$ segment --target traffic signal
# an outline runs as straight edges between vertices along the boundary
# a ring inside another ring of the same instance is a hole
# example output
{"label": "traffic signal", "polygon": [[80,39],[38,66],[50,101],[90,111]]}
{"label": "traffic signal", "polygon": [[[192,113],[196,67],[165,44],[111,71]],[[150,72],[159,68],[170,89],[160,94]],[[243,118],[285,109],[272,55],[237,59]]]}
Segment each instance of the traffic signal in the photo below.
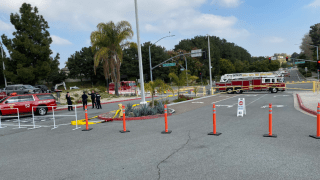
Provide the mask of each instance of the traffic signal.
{"label": "traffic signal", "polygon": [[288,57],[286,57],[286,61],[288,62]]}
{"label": "traffic signal", "polygon": [[207,59],[207,50],[205,49],[202,56],[202,59]]}
{"label": "traffic signal", "polygon": [[320,70],[320,60],[318,60],[317,63],[317,69]]}
{"label": "traffic signal", "polygon": [[202,75],[202,72],[199,72],[199,76],[201,79]]}
{"label": "traffic signal", "polygon": [[269,57],[269,63],[271,63],[271,57]]}

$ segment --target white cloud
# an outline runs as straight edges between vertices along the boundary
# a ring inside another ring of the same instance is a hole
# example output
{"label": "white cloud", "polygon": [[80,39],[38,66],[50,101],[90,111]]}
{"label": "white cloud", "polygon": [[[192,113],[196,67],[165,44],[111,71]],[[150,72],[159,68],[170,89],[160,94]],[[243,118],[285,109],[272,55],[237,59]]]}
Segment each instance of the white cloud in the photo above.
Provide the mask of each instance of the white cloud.
{"label": "white cloud", "polygon": [[239,0],[214,0],[210,3],[213,4],[218,4],[220,6],[230,8],[234,8],[239,6],[239,5],[244,2],[242,2]]}
{"label": "white cloud", "polygon": [[307,5],[307,7],[309,7],[316,8],[320,6],[320,0],[314,0],[313,2]]}
{"label": "white cloud", "polygon": [[278,37],[266,37],[268,38],[264,38],[263,41],[269,43],[281,43],[285,41],[285,39]]}
{"label": "white cloud", "polygon": [[52,44],[55,45],[71,45],[72,43],[71,42],[67,40],[54,35],[51,35],[52,40],[53,40]]}
{"label": "white cloud", "polygon": [[10,32],[14,30],[14,26],[11,24],[6,23],[1,20],[0,21],[0,31],[9,32]]}

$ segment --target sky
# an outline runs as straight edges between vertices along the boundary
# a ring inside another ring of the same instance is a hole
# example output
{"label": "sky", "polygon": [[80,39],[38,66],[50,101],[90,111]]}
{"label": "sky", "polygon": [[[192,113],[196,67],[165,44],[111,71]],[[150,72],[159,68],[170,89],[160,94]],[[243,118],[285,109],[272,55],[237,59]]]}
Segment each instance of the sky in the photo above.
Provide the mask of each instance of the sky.
{"label": "sky", "polygon": [[[217,36],[244,48],[253,56],[271,56],[275,53],[284,53],[291,54],[294,52],[300,53],[299,45],[301,44],[304,34],[308,33],[312,25],[320,22],[316,17],[320,17],[320,0],[137,0],[138,8],[140,39],[141,44],[148,41],[154,43],[163,37],[170,35],[176,35],[162,39],[157,44],[170,50],[183,39],[189,39],[200,35],[204,36],[208,34],[212,36]],[[135,11],[134,0],[30,0],[0,0],[0,35],[4,34],[13,39],[12,33],[16,30],[10,22],[10,13],[19,13],[19,9],[24,1],[39,8],[39,14],[43,16],[48,23],[50,28],[48,30],[53,40],[51,47],[53,53],[53,57],[60,52],[60,68],[65,67],[65,63],[70,56],[84,47],[90,47],[90,34],[97,29],[97,24],[102,22],[106,23],[112,21],[116,23],[123,20],[128,21],[131,25],[135,35],[129,41],[137,42]]]}

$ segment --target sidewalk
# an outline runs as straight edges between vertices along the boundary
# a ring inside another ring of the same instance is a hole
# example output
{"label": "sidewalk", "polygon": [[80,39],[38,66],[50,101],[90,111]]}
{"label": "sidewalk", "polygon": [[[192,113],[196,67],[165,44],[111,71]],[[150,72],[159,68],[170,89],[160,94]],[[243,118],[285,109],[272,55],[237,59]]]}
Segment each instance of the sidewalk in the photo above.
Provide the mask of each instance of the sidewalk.
{"label": "sidewalk", "polygon": [[[119,98],[115,98],[108,100],[101,101],[101,104],[105,104],[114,103],[127,101],[138,100],[142,98],[138,97],[121,97]],[[59,111],[68,109],[68,105],[62,105],[60,106],[58,105],[56,110],[54,111]],[[83,107],[83,105],[81,104],[72,104],[77,106],[75,107],[78,108]],[[92,105],[91,101],[87,106],[92,106]],[[144,98],[148,99],[146,98],[151,98],[151,96],[149,96]],[[157,97],[159,96],[155,96],[153,97]]]}
{"label": "sidewalk", "polygon": [[[318,95],[317,92],[313,93],[314,92],[305,92],[297,91],[293,93],[295,101],[295,104],[299,107],[296,107],[311,115],[316,115],[317,113],[317,108],[318,104],[320,101],[320,92]],[[298,93],[298,97],[297,95]]]}

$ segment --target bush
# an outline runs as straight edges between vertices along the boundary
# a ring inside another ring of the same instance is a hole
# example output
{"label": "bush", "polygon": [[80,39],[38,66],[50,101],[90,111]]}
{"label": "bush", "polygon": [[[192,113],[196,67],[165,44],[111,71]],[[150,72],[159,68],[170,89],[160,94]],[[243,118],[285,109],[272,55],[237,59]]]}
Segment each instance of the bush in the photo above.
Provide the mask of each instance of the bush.
{"label": "bush", "polygon": [[[163,114],[164,112],[164,107],[161,101],[160,103],[159,101],[158,105],[152,108],[152,107],[145,105],[141,105],[138,107],[134,108],[133,109],[131,104],[127,104],[125,115],[129,117],[131,117],[131,116],[133,113],[134,117],[146,116],[150,115]],[[132,114],[131,113],[132,111]]]}
{"label": "bush", "polygon": [[105,92],[106,91],[106,87],[102,86],[97,87],[98,91],[101,92]]}
{"label": "bush", "polygon": [[79,94],[75,93],[77,94],[74,94],[75,97],[79,97]]}

